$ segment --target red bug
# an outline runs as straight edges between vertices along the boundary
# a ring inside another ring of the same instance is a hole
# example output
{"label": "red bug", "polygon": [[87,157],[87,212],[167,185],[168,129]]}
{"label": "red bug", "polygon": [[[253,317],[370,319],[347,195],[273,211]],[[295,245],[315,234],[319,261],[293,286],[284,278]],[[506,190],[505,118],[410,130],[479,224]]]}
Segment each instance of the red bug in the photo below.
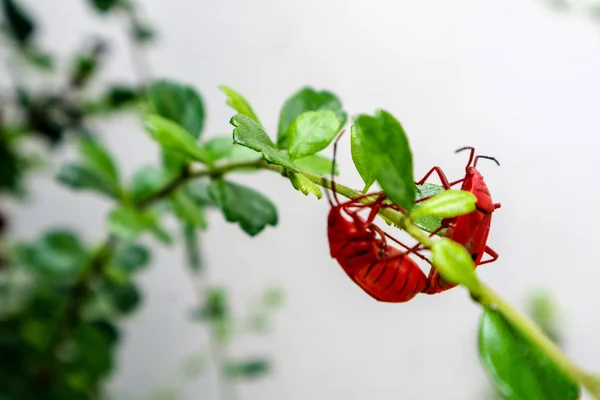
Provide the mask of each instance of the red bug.
{"label": "red bug", "polygon": [[[444,188],[447,189],[462,182],[461,190],[472,192],[477,199],[475,210],[468,214],[453,218],[443,220],[440,228],[431,235],[436,234],[440,229],[446,228],[444,236],[463,245],[470,253],[476,266],[493,262],[498,258],[498,254],[486,244],[491,225],[492,213],[502,205],[493,202],[491,196],[483,177],[476,168],[478,159],[482,158],[489,159],[499,164],[495,158],[481,155],[475,156],[475,149],[471,147],[464,147],[455,152],[470,150],[470,157],[466,167],[465,178],[449,183],[443,171],[437,166],[432,168],[417,184],[423,184],[430,175],[436,172]],[[445,282],[436,269],[432,268],[428,277],[429,286],[424,293],[433,294],[438,293],[456,286]],[[488,254],[491,258],[482,262],[483,254]]]}
{"label": "red bug", "polygon": [[[381,204],[386,196],[381,193],[370,194],[342,203],[338,200],[332,170],[332,189],[334,202],[327,193],[331,209],[328,215],[328,225],[327,230],[331,256],[335,258],[350,278],[369,295],[379,301],[395,303],[408,301],[427,288],[427,278],[415,261],[410,258],[411,253],[423,258],[424,257],[381,230],[372,222],[381,208],[394,206]],[[378,197],[369,204],[361,204],[357,201],[374,195]],[[362,218],[358,213],[367,208],[371,210],[367,219]],[[387,238],[400,245],[407,251],[402,251],[388,243]],[[334,163],[337,150],[337,143],[341,137],[341,133],[334,143]]]}

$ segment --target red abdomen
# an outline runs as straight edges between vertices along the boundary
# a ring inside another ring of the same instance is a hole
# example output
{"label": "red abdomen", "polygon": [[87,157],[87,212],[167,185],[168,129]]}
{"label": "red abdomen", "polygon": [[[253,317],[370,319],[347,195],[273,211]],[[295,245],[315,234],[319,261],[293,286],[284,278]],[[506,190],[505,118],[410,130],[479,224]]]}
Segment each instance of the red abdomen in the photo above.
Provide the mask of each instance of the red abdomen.
{"label": "red abdomen", "polygon": [[343,217],[341,207],[333,207],[330,211],[328,221],[328,237],[331,256],[335,258],[350,278],[369,295],[379,301],[396,303],[409,301],[417,294],[423,291],[427,285],[427,278],[413,260],[398,249],[385,244],[375,236],[374,232],[362,224],[359,217],[355,217],[355,220],[349,220]]}

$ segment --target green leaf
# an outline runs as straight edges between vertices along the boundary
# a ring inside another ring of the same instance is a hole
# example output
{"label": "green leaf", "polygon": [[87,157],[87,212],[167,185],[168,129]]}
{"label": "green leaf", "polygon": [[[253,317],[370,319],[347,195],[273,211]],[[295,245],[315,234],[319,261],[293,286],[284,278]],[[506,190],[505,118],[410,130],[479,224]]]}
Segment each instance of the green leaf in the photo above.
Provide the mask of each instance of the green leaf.
{"label": "green leaf", "polygon": [[489,377],[505,400],[557,400],[578,399],[580,395],[580,389],[577,383],[572,381],[546,354],[516,329],[499,313],[486,307],[481,319],[479,331],[479,350],[481,361]]}
{"label": "green leaf", "polygon": [[276,287],[271,287],[264,290],[261,295],[261,303],[266,307],[272,309],[278,308],[282,306],[284,299],[284,292],[282,288]]}
{"label": "green leaf", "polygon": [[392,201],[409,211],[413,208],[416,192],[413,175],[412,154],[405,132],[400,123],[390,114],[383,110],[379,110],[374,117],[366,115],[360,115],[355,118],[355,129],[364,147],[365,153],[369,155],[370,168],[383,190]]}
{"label": "green leaf", "polygon": [[191,197],[184,190],[180,189],[175,191],[171,197],[171,202],[175,215],[187,224],[194,228],[205,229],[207,228],[207,223],[201,206],[197,205]]}
{"label": "green leaf", "polygon": [[254,379],[262,376],[268,373],[270,369],[270,365],[268,359],[254,358],[249,360],[239,361],[229,361],[225,367],[226,376],[230,379]]}
{"label": "green leaf", "polygon": [[125,271],[132,272],[146,268],[150,261],[150,252],[147,247],[141,245],[136,243],[127,243],[120,246],[115,253],[113,262],[117,266]]}
{"label": "green leaf", "polygon": [[255,121],[260,125],[262,125],[248,102],[241,94],[229,87],[224,85],[218,87],[227,95],[228,99],[227,104],[239,113],[247,116]]}
{"label": "green leaf", "polygon": [[111,302],[118,311],[123,314],[128,314],[135,310],[140,305],[142,297],[140,292],[133,282],[128,282],[124,284],[106,284],[106,290]]}
{"label": "green leaf", "polygon": [[202,268],[202,258],[200,250],[200,239],[198,236],[198,231],[192,226],[188,224],[184,224],[183,227],[184,240],[187,262],[189,267],[195,272],[199,272]]}
{"label": "green leaf", "polygon": [[230,182],[219,179],[213,180],[209,186],[208,191],[211,198],[221,209],[226,220],[230,222],[237,222],[243,230],[251,236],[254,236],[261,232],[267,225],[275,226],[278,221],[277,208],[266,197],[252,189]]}
{"label": "green leaf", "polygon": [[104,194],[115,199],[119,197],[119,188],[117,187],[104,176],[86,166],[72,163],[62,166],[56,177],[58,181],[74,190],[89,190]]}
{"label": "green leaf", "polygon": [[289,154],[292,159],[300,158],[315,154],[328,146],[340,130],[341,122],[333,111],[329,110],[320,110],[318,111],[308,111],[301,114],[294,120],[288,129],[288,134]]}
{"label": "green leaf", "polygon": [[139,169],[134,173],[131,183],[130,188],[133,201],[138,201],[161,189],[169,180],[165,171],[154,165],[146,166]]}
{"label": "green leaf", "polygon": [[112,157],[106,149],[98,142],[92,139],[87,138],[81,140],[79,144],[79,152],[83,159],[85,165],[97,173],[106,177],[114,187],[119,187],[119,174],[118,169]]}
{"label": "green leaf", "polygon": [[54,275],[71,276],[75,276],[86,267],[89,259],[86,249],[75,232],[65,229],[54,229],[46,232],[35,242],[24,249],[27,252],[26,257],[19,257],[31,267],[40,272]]}
{"label": "green leaf", "polygon": [[376,180],[375,173],[372,168],[374,166],[369,162],[370,156],[365,147],[363,140],[362,132],[358,131],[355,125],[352,125],[351,130],[351,153],[354,164],[365,185],[363,192],[366,193]]}
{"label": "green leaf", "polygon": [[8,23],[8,29],[13,38],[22,46],[24,46],[28,44],[34,35],[36,28],[34,21],[22,7],[18,3],[13,0],[2,0],[3,13],[7,23]]}
{"label": "green leaf", "polygon": [[160,240],[167,244],[171,242],[171,239],[167,232],[160,228],[157,220],[158,216],[153,211],[140,211],[131,207],[123,206],[110,212],[108,216],[108,231],[123,240],[132,240],[146,231],[150,231]]}
{"label": "green leaf", "polygon": [[322,198],[323,194],[319,186],[303,175],[299,173],[289,172],[288,176],[294,188],[300,191],[307,196],[311,193],[315,195],[318,199]]}
{"label": "green leaf", "polygon": [[133,39],[137,44],[144,45],[152,42],[156,38],[156,33],[152,27],[148,25],[140,23],[141,22],[135,20],[131,28],[131,35]]}
{"label": "green leaf", "polygon": [[529,301],[529,313],[534,322],[541,328],[544,333],[556,343],[560,343],[559,321],[557,320],[557,316],[559,307],[555,300],[549,291],[539,289],[532,292]]}
{"label": "green leaf", "polygon": [[203,207],[208,206],[219,206],[210,196],[209,191],[210,183],[203,181],[193,181],[184,186],[188,196],[198,205]]}
{"label": "green leaf", "polygon": [[474,211],[477,198],[470,192],[459,190],[454,190],[450,189],[442,192],[423,202],[419,208],[413,211],[412,216],[413,219],[420,215],[428,215],[443,218],[451,218],[467,214]]}
{"label": "green leaf", "polygon": [[111,11],[117,5],[118,5],[121,0],[89,0],[91,6],[101,13],[107,13]]}
{"label": "green leaf", "polygon": [[165,150],[174,152],[178,155],[207,164],[212,164],[213,160],[209,152],[196,143],[193,137],[189,135],[187,131],[177,124],[157,115],[147,115],[144,120],[146,130]]}
{"label": "green leaf", "polygon": [[476,294],[479,290],[479,283],[477,275],[475,273],[475,265],[468,251],[461,245],[447,238],[441,238],[435,241],[431,249],[432,253],[432,260],[433,265],[440,273],[445,280],[452,283],[462,284],[472,292]]}
{"label": "green leaf", "polygon": [[[319,175],[330,175],[332,172],[332,167],[333,161],[326,157],[317,154],[295,160],[294,161],[295,165],[299,167],[301,170]],[[339,169],[337,163],[334,170],[334,175],[339,175]]]}
{"label": "green leaf", "polygon": [[241,145],[262,153],[266,161],[275,164],[280,165],[293,171],[298,172],[298,168],[295,164],[291,162],[287,154],[276,149],[275,145],[258,123],[249,117],[241,114],[237,114],[232,118],[230,122],[235,128],[233,132],[233,137],[235,142]]}
{"label": "green leaf", "polygon": [[51,71],[54,67],[54,59],[51,54],[34,47],[35,46],[29,45],[27,47],[22,49],[21,55],[29,62],[34,66],[42,70],[47,71]]}
{"label": "green leaf", "polygon": [[343,126],[347,120],[347,114],[343,111],[341,102],[333,93],[326,91],[317,91],[310,87],[304,87],[295,93],[286,100],[280,112],[277,143],[279,148],[285,149],[288,148],[288,139],[290,124],[301,114],[307,111],[330,110],[336,114],[340,123],[339,127]]}
{"label": "green leaf", "polygon": [[228,295],[225,289],[219,288],[211,288],[207,291],[205,302],[205,306],[202,312],[204,319],[212,321],[222,319],[227,319],[229,316],[229,312]]}
{"label": "green leaf", "polygon": [[[442,218],[428,215],[418,215],[414,222],[420,228],[430,233],[436,231],[441,226]],[[417,191],[417,199],[420,199],[437,195],[445,190],[442,186],[428,183],[424,183],[423,185],[417,185],[416,189]],[[416,203],[413,208],[414,213],[421,205],[421,203]],[[443,229],[438,232],[438,236],[443,236],[445,229]]]}
{"label": "green leaf", "polygon": [[158,115],[179,125],[185,129],[193,138],[198,139],[204,126],[205,113],[202,99],[199,95],[192,87],[165,80],[158,80],[151,83],[147,90],[148,98],[152,106]]}
{"label": "green leaf", "polygon": [[212,159],[216,161],[220,159],[228,157],[232,152],[235,145],[231,136],[221,136],[215,137],[205,142],[204,149],[208,151],[211,155]]}

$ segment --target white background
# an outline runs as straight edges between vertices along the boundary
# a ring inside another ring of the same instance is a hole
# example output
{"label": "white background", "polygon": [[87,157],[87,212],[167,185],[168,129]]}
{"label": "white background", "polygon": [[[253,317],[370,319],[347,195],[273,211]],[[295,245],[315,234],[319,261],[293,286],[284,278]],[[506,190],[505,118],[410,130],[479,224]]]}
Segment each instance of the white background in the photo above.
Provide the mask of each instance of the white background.
{"label": "white background", "polygon": [[[501,161],[501,168],[485,161],[479,164],[495,200],[503,204],[495,214],[489,244],[500,253],[499,261],[481,268],[480,275],[513,303],[523,306],[528,292],[538,286],[550,288],[561,302],[568,353],[584,367],[600,372],[598,332],[600,320],[597,310],[599,269],[596,253],[598,225],[598,150],[600,127],[600,35],[594,24],[580,15],[558,13],[533,0],[408,1],[308,0],[300,2],[226,0],[222,1],[144,0],[144,12],[157,26],[162,36],[149,56],[153,76],[175,78],[199,88],[207,107],[206,137],[231,132],[228,120],[233,113],[216,87],[225,83],[243,93],[274,135],[280,106],[286,97],[305,84],[338,93],[350,115],[386,108],[400,119],[408,133],[414,154],[416,176],[422,176],[434,163],[443,167],[451,179],[462,175],[467,155],[453,155],[455,149],[469,144]],[[449,400],[484,399],[488,384],[476,354],[476,329],[479,311],[461,288],[436,296],[419,296],[409,304],[378,304],[352,284],[328,253],[325,226],[328,203],[298,194],[279,176],[265,171],[257,176],[239,175],[232,179],[259,188],[279,206],[280,224],[251,239],[216,213],[210,216],[211,228],[204,243],[211,282],[225,286],[232,292],[235,311],[243,314],[248,302],[266,285],[282,285],[286,291],[286,306],[275,316],[272,334],[263,338],[244,337],[234,343],[232,356],[271,355],[274,371],[267,378],[236,387],[240,399],[445,399]],[[185,270],[181,248],[156,248],[153,267],[141,277],[145,297],[142,311],[126,322],[126,334],[112,388],[113,399],[142,399],[169,379],[185,356],[205,346],[208,332],[186,320],[188,312],[198,300]],[[133,78],[120,20],[93,16],[80,0],[28,1],[44,20],[44,44],[64,55],[76,50],[87,33],[108,34],[113,41],[112,60],[101,76],[106,82]],[[16,234],[28,239],[44,228],[59,224],[77,227],[90,241],[101,240],[109,204],[92,195],[73,194],[57,186],[49,176],[33,182],[34,203],[26,208],[14,207]],[[97,126],[128,177],[136,167],[156,161],[156,148],[140,130],[139,120],[119,118]],[[210,372],[186,389],[184,399],[218,399],[214,376]],[[347,140],[340,148],[341,182],[360,189],[361,183],[351,163]]]}

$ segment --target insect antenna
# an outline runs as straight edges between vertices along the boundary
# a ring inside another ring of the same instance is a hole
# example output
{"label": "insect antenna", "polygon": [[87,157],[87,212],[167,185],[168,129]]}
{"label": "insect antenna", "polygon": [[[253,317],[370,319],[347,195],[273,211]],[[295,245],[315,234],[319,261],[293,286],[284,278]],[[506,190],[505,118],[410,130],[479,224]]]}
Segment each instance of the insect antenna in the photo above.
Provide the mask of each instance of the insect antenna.
{"label": "insect antenna", "polygon": [[473,167],[476,167],[478,159],[482,158],[494,161],[499,167],[500,165],[500,164],[496,158],[489,156],[481,155],[477,155],[474,160]]}
{"label": "insect antenna", "polygon": [[467,164],[467,167],[469,167],[473,161],[474,160],[474,156],[475,148],[473,147],[468,146],[460,148],[454,152],[457,153],[466,150],[470,150],[470,155],[469,160]]}

